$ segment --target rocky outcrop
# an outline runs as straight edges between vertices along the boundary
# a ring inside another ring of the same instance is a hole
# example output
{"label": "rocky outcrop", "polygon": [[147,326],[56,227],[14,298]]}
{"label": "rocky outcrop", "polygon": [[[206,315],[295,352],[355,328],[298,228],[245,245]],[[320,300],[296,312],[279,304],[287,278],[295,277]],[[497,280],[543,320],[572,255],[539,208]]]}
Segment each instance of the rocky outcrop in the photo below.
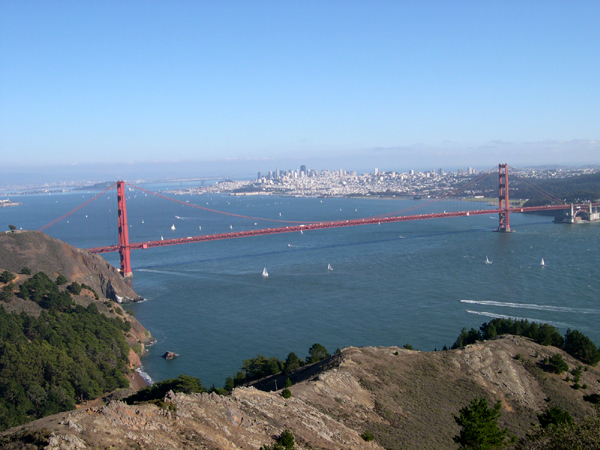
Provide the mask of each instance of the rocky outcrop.
{"label": "rocky outcrop", "polygon": [[[320,449],[453,449],[457,446],[451,439],[459,430],[452,417],[475,397],[483,397],[502,403],[501,425],[507,427],[510,435],[523,436],[540,413],[550,405],[560,406],[577,419],[594,414],[593,407],[582,399],[583,394],[600,393],[600,369],[591,366],[583,372],[581,382],[589,387],[585,390],[575,390],[566,379],[567,374],[555,375],[541,370],[543,358],[560,352],[571,368],[581,364],[557,348],[539,346],[526,338],[507,336],[490,341],[478,343],[461,350],[426,352],[411,351],[397,347],[383,348],[347,348],[328,362],[318,365],[320,373],[309,367],[291,388],[292,398],[284,399],[279,391],[267,392],[251,387],[236,388],[230,396],[211,394],[166,394],[163,408],[150,404],[132,406],[116,401],[104,406],[52,416],[3,433],[0,442],[8,448],[113,448],[255,450],[274,443],[274,439],[287,429],[295,435],[297,450]],[[375,436],[375,442],[366,442],[359,436],[369,429]],[[30,446],[37,439],[39,447]]]}

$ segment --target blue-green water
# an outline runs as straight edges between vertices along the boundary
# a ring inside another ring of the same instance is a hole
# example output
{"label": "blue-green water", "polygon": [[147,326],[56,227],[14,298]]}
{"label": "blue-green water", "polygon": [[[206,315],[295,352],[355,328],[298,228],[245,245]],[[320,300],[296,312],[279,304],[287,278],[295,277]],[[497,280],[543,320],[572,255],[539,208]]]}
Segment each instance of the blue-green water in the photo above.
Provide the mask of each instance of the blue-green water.
{"label": "blue-green water", "polygon": [[[133,288],[148,301],[128,306],[158,341],[143,361],[144,369],[155,381],[184,373],[200,377],[205,384],[223,385],[224,379],[238,370],[243,360],[261,354],[283,358],[291,351],[305,357],[310,346],[318,341],[331,351],[346,346],[382,346],[410,344],[422,350],[440,349],[444,344],[451,345],[462,327],[477,327],[492,318],[508,316],[548,322],[563,330],[576,327],[600,344],[599,252],[600,224],[566,225],[554,224],[549,217],[513,214],[510,221],[515,233],[503,234],[490,232],[498,224],[495,216],[477,216],[313,231],[174,246],[132,252]],[[415,203],[411,200],[333,199],[258,197],[233,198],[226,196],[177,197],[195,203],[209,203],[209,207],[261,217],[312,218],[323,220],[362,217],[397,210]],[[89,193],[13,197],[24,204],[19,207],[0,209],[0,221],[34,230],[90,197]],[[86,230],[69,234],[51,228],[46,231],[80,246],[106,245],[86,235]],[[164,223],[144,233],[149,238],[171,232]],[[129,199],[130,222],[141,228],[140,216],[135,216],[135,200]],[[176,233],[188,233],[185,217],[181,213]],[[181,356],[168,362],[159,356],[169,349]],[[118,264],[117,254],[104,254],[109,263]],[[116,222],[107,212],[100,222]],[[442,204],[437,207],[450,210],[456,206]],[[260,276],[266,266],[269,278]],[[152,226],[147,216],[144,225]],[[493,264],[485,264],[486,255]],[[539,266],[543,257],[547,266]]]}

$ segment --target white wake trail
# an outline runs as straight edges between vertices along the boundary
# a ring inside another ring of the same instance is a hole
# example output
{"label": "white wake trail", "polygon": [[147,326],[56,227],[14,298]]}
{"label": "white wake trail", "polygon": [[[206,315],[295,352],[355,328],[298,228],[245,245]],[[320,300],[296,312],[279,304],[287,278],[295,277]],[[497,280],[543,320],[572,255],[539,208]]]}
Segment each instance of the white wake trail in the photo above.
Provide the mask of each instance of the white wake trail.
{"label": "white wake trail", "polygon": [[543,311],[562,312],[584,314],[600,314],[600,310],[554,306],[549,305],[527,304],[505,302],[478,300],[473,300],[461,299],[460,303],[476,304],[486,306],[492,306],[513,308],[538,310]]}

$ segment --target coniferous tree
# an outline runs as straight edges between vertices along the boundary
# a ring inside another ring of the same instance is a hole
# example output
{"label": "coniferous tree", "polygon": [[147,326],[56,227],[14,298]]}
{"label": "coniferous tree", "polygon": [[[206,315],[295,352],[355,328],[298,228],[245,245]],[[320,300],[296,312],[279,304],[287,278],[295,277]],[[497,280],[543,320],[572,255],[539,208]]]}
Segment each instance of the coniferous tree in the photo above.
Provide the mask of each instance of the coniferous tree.
{"label": "coniferous tree", "polygon": [[499,427],[498,422],[500,415],[501,404],[499,400],[492,408],[488,407],[487,399],[481,398],[472,401],[469,405],[464,407],[459,411],[459,415],[454,416],[455,421],[461,428],[460,434],[452,439],[459,445],[461,449],[478,450],[490,450],[499,448],[504,445],[507,430]]}

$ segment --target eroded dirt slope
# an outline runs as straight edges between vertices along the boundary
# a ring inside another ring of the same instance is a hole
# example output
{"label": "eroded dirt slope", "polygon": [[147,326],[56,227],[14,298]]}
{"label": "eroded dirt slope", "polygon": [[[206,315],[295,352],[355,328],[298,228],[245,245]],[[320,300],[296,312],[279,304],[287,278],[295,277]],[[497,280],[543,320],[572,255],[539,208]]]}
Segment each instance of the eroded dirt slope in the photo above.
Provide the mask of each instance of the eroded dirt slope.
{"label": "eroded dirt slope", "polygon": [[[214,394],[170,394],[164,399],[172,407],[161,409],[154,405],[129,406],[120,402],[113,402],[106,406],[52,416],[3,433],[5,448],[24,448],[26,436],[39,436],[39,446],[29,448],[127,448],[172,449],[189,448],[222,450],[237,449],[258,450],[262,445],[271,444],[283,430],[288,429],[295,435],[298,449],[455,449],[452,437],[459,431],[452,416],[474,398],[483,396],[492,401],[502,401],[502,424],[508,427],[510,435],[522,436],[537,421],[536,416],[550,405],[558,405],[578,419],[594,413],[592,407],[582,399],[583,395],[600,392],[600,370],[591,367],[583,373],[581,382],[589,388],[575,391],[565,376],[546,373],[540,366],[544,357],[560,352],[571,368],[580,363],[556,348],[540,346],[525,338],[506,336],[494,340],[475,344],[464,349],[440,352],[418,352],[397,348],[347,348],[320,367],[322,372],[309,369],[294,377],[297,382],[291,389],[293,397],[286,400],[278,392],[264,392],[252,387],[235,389],[231,396],[221,397]],[[376,441],[368,443],[359,437],[366,430],[373,431]]]}

